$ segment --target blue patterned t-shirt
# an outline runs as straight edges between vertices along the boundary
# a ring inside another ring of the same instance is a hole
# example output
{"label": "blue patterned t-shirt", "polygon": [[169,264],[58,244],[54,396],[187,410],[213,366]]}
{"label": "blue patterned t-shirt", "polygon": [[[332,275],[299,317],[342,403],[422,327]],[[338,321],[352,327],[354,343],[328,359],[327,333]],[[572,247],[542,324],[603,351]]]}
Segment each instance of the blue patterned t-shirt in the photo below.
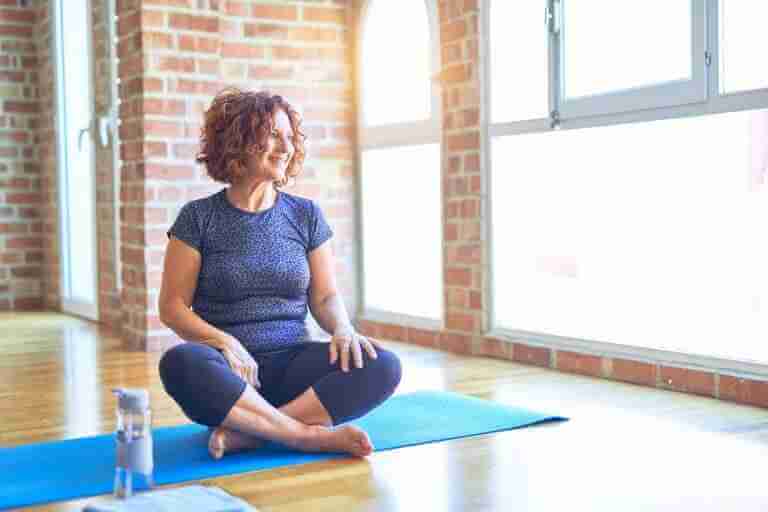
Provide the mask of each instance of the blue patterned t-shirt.
{"label": "blue patterned t-shirt", "polygon": [[233,336],[252,352],[272,351],[308,339],[307,323],[310,276],[308,253],[332,237],[333,233],[319,207],[314,201],[278,191],[272,208],[258,212],[249,212],[234,206],[225,195],[225,188],[215,194],[189,202],[182,207],[175,222],[167,232],[196,249],[201,254],[202,260],[192,308],[202,319]]}

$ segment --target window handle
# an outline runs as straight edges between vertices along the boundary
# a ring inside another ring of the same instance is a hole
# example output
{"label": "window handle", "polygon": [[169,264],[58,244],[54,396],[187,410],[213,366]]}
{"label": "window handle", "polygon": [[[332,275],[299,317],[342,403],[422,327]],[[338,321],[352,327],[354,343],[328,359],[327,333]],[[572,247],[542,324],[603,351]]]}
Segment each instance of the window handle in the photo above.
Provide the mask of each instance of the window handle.
{"label": "window handle", "polygon": [[545,9],[545,24],[550,32],[553,34],[559,34],[560,30],[560,25],[562,2],[561,0],[552,0]]}

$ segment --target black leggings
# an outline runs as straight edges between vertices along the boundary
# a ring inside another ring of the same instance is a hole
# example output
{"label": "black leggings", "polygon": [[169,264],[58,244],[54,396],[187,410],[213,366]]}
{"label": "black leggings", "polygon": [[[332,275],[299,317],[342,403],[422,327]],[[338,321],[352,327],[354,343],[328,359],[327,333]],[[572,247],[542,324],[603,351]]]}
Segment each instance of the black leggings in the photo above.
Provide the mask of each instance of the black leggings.
{"label": "black leggings", "polygon": [[[333,421],[337,425],[365,415],[392,395],[401,378],[401,364],[396,354],[382,348],[376,348],[378,359],[371,359],[363,349],[363,368],[357,368],[350,357],[349,372],[341,372],[340,356],[332,366],[329,362],[329,342],[302,342],[277,351],[251,354],[258,364],[258,377],[262,387],[256,389],[267,402],[277,408],[291,401],[312,387]],[[194,342],[188,342],[173,347],[164,354],[159,363],[160,375],[165,389],[192,421],[212,427],[220,425],[249,384],[233,372],[221,352],[208,345]]]}

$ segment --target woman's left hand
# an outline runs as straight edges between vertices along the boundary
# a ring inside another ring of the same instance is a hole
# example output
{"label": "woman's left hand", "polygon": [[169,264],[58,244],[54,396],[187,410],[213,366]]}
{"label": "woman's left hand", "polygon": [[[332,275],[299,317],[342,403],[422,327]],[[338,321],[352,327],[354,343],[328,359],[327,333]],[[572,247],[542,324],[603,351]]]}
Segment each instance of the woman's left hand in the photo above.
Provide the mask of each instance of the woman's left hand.
{"label": "woman's left hand", "polygon": [[330,342],[330,365],[335,364],[340,354],[341,362],[341,369],[345,372],[349,372],[349,367],[350,351],[357,368],[363,368],[363,362],[362,351],[364,348],[371,358],[376,359],[377,355],[374,346],[380,346],[371,339],[361,335],[352,328],[347,327],[336,330]]}

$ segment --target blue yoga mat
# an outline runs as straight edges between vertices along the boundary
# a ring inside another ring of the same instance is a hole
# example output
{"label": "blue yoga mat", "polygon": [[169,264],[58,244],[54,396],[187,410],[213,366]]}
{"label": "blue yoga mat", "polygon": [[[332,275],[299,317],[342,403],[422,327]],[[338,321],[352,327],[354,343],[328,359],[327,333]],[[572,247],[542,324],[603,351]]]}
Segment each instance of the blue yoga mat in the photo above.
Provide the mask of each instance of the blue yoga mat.
{"label": "blue yoga mat", "polygon": [[[512,429],[548,421],[563,420],[567,418],[502,405],[489,401],[450,392],[418,391],[393,397],[366,416],[352,422],[368,432],[376,451],[380,451]],[[114,436],[108,434],[98,436],[35,444],[0,449],[0,507],[18,507],[112,493],[115,462]],[[194,424],[153,429],[156,483],[162,485],[337,458],[348,457],[344,454],[298,452],[276,443],[268,443],[257,450],[229,455],[217,461],[210,458],[207,450],[208,428]]]}

